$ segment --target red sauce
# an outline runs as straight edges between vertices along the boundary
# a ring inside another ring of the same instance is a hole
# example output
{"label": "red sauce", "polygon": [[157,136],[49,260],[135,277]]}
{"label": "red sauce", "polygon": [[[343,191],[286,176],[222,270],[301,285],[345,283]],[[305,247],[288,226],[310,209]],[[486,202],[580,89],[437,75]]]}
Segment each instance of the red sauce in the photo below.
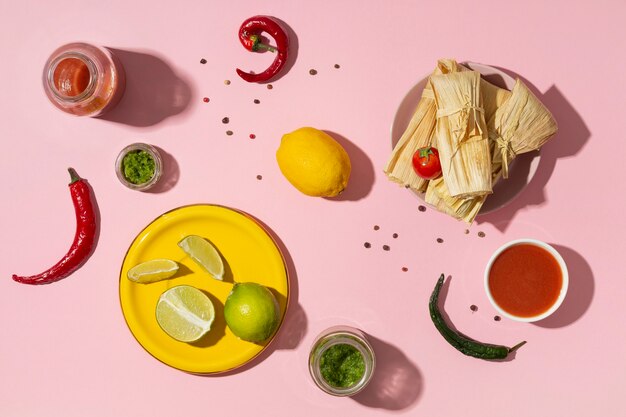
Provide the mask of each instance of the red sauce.
{"label": "red sauce", "polygon": [[90,78],[90,73],[88,67],[83,60],[76,58],[66,58],[58,63],[54,71],[53,78],[54,84],[59,93],[68,97],[74,97],[84,92],[89,84]]}
{"label": "red sauce", "polygon": [[493,262],[489,275],[489,288],[495,302],[505,311],[515,316],[522,317],[529,317],[536,316],[545,312],[557,301],[563,282],[562,272],[556,259],[544,249],[530,244],[520,244],[511,247],[502,252]]}

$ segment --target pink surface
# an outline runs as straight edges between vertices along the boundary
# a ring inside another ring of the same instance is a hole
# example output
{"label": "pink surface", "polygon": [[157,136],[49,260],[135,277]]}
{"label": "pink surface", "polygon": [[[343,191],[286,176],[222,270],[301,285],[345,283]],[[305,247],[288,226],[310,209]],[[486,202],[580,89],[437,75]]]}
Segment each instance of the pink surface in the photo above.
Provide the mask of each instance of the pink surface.
{"label": "pink surface", "polygon": [[[441,416],[623,415],[626,372],[624,233],[624,160],[623,110],[626,106],[624,49],[626,6],[622,1],[569,2],[412,2],[179,1],[160,5],[153,1],[57,2],[4,2],[0,14],[0,74],[5,92],[0,103],[1,183],[4,196],[1,211],[0,315],[4,327],[0,352],[0,416],[70,416],[331,415],[358,416],[393,414]],[[249,212],[269,225],[285,246],[296,289],[292,307],[271,353],[239,373],[220,377],[195,377],[163,365],[146,353],[126,328],[118,302],[118,273],[125,251],[136,234],[157,215],[174,207],[198,202],[223,204]],[[421,213],[415,196],[387,181],[381,171],[390,153],[389,129],[398,104],[415,82],[432,69],[439,56],[486,63],[520,74],[533,86],[558,120],[561,133],[544,148],[536,177],[511,205],[482,219],[465,234],[465,225],[430,210]],[[495,313],[483,291],[482,270],[491,253],[505,241],[529,236],[555,244],[570,267],[570,294],[554,317],[536,324],[492,320]],[[127,97],[107,120],[70,117],[49,104],[39,83],[43,63],[54,48],[77,39],[120,49],[129,75]],[[306,124],[338,134],[355,166],[350,186],[340,201],[309,198],[298,193],[280,174],[274,157],[281,135]],[[366,391],[354,399],[329,397],[314,387],[305,366],[311,342],[320,331],[334,324],[354,324],[371,335],[380,364],[375,380]],[[36,273],[53,264],[65,251],[74,234],[74,216],[67,188],[67,166],[73,166],[94,187],[102,219],[98,247],[88,263],[71,277],[49,286],[31,287],[12,282],[11,273]],[[238,80],[234,68],[261,69],[272,57],[245,52],[236,38],[239,23],[253,14],[275,14],[297,33],[298,54],[294,67],[270,89]],[[428,297],[441,271],[452,276],[444,308],[457,327],[477,339],[510,345],[528,340],[512,362],[492,363],[461,356],[438,335],[427,314]],[[113,169],[118,150],[137,140],[151,143],[166,151],[170,182],[157,193],[138,193],[119,184]]]}

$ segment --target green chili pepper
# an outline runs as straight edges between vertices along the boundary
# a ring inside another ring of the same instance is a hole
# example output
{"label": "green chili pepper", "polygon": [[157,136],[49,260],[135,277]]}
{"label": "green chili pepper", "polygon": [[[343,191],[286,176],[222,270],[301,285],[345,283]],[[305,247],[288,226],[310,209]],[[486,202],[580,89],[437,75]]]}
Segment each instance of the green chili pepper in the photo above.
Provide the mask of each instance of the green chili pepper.
{"label": "green chili pepper", "polygon": [[466,355],[481,359],[491,360],[498,359],[505,359],[509,353],[513,352],[526,343],[526,340],[520,343],[511,348],[505,346],[482,343],[471,339],[457,332],[449,327],[445,321],[438,307],[438,302],[440,291],[444,281],[444,274],[441,274],[431,296],[429,304],[430,316],[435,326],[440,333],[451,345],[462,353]]}

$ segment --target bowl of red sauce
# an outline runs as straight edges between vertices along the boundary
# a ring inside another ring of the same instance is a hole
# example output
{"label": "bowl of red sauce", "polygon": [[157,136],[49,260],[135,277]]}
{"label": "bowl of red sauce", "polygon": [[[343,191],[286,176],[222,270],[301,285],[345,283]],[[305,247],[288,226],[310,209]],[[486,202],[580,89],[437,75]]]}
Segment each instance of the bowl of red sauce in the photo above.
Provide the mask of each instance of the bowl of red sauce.
{"label": "bowl of red sauce", "polygon": [[547,243],[534,239],[519,239],[506,243],[494,252],[485,269],[484,284],[487,295],[491,303],[500,314],[515,321],[528,322],[533,322],[541,320],[549,316],[557,310],[562,303],[567,293],[569,278],[567,267],[559,252]]}

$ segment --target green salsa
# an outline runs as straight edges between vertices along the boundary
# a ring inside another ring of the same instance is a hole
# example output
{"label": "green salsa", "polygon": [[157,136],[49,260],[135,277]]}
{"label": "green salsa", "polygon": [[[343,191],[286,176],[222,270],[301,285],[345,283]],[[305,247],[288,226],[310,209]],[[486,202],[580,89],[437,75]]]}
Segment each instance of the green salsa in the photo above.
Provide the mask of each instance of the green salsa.
{"label": "green salsa", "polygon": [[130,152],[129,152],[123,157],[122,166],[124,176],[131,184],[142,184],[148,182],[155,175],[155,162],[152,156],[147,152],[143,150],[135,150]]}
{"label": "green salsa", "polygon": [[336,344],[327,349],[322,355],[320,359],[320,371],[323,378],[331,385],[338,388],[347,388],[355,385],[361,380],[365,372],[365,362],[361,353],[354,347],[348,344]]}

